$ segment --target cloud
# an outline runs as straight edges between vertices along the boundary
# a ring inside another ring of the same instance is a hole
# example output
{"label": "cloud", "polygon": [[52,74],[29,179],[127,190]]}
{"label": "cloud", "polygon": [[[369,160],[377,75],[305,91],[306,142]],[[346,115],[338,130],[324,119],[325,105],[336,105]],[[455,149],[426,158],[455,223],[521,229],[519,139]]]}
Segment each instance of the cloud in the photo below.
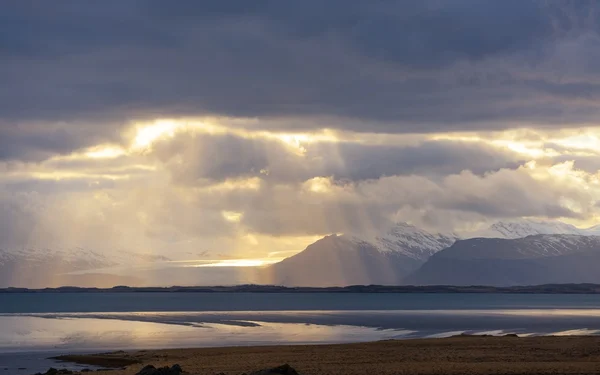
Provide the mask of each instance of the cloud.
{"label": "cloud", "polygon": [[598,214],[598,136],[593,128],[598,117],[600,28],[597,21],[600,8],[596,2],[550,2],[530,0],[379,1],[348,0],[285,2],[271,0],[243,1],[105,1],[93,4],[69,0],[32,7],[20,1],[5,5],[0,20],[0,247],[85,247],[109,251],[129,249],[164,255],[207,254],[244,259],[272,252],[294,253],[319,236],[335,232],[378,232],[393,221],[408,221],[435,230],[452,230],[500,218],[531,217],[564,218],[576,223],[590,223]]}
{"label": "cloud", "polygon": [[[254,231],[275,234],[284,234],[346,232],[377,231],[396,220],[422,222],[435,229],[452,229],[471,220],[472,224],[486,220],[520,217],[570,218],[579,219],[595,213],[595,199],[593,194],[575,181],[568,182],[559,180],[547,169],[542,169],[535,178],[526,167],[513,170],[504,169],[481,176],[468,172],[450,175],[440,180],[413,175],[385,177],[375,180],[342,183],[327,179],[310,180],[300,189],[273,187],[252,195],[241,204],[239,198],[232,202],[231,208],[244,211],[242,222]],[[317,189],[309,188],[316,183],[322,185]],[[408,216],[397,215],[403,212],[412,214]],[[440,222],[443,217],[447,223]]]}
{"label": "cloud", "polygon": [[69,154],[76,150],[107,142],[119,142],[123,140],[119,131],[119,127],[111,123],[100,126],[82,121],[74,123],[62,123],[32,122],[4,121],[0,120],[0,161],[18,161],[37,162],[45,160],[57,155]]}
{"label": "cloud", "polygon": [[168,116],[195,116],[212,115],[305,120],[263,123],[283,127],[322,128],[323,124],[316,119],[332,119],[328,125],[342,129],[396,133],[497,129],[535,125],[562,127],[577,126],[597,119],[598,73],[595,66],[599,27],[593,17],[599,6],[594,2],[547,3],[540,1],[388,1],[375,4],[352,0],[327,2],[307,1],[297,5],[263,0],[251,5],[238,3],[218,6],[215,2],[179,2],[175,5],[150,2],[83,4],[69,1],[32,8],[15,2],[3,10],[2,84],[0,91],[0,112],[5,121],[77,121],[93,119],[99,128],[108,121],[123,124],[132,119]]}
{"label": "cloud", "polygon": [[[0,233],[4,235],[0,247],[30,247],[68,248],[78,246],[109,252],[121,249],[141,249],[152,254],[184,257],[200,248],[216,254],[248,257],[250,253],[265,257],[265,250],[299,250],[287,239],[310,238],[331,233],[379,232],[394,221],[407,221],[435,230],[452,230],[496,219],[523,217],[566,218],[584,221],[598,213],[597,197],[600,192],[594,184],[595,175],[575,168],[573,163],[535,165],[531,163],[515,168],[503,168],[491,157],[491,169],[477,173],[455,167],[466,165],[461,153],[466,145],[459,142],[426,142],[423,146],[399,147],[393,151],[399,153],[401,162],[408,154],[407,165],[370,167],[378,171],[393,171],[393,175],[365,175],[361,173],[339,177],[307,173],[312,170],[282,163],[278,168],[307,172],[304,178],[281,175],[245,173],[247,167],[269,167],[273,164],[260,165],[233,163],[236,159],[264,161],[272,159],[253,156],[254,151],[266,155],[278,144],[284,148],[273,155],[275,160],[285,161],[285,152],[293,156],[296,164],[308,157],[286,149],[286,142],[245,139],[241,137],[187,134],[184,138],[172,137],[172,147],[158,143],[154,154],[146,154],[147,162],[156,161],[155,170],[146,175],[89,184],[95,179],[82,177],[48,180],[38,179],[1,181]],[[381,150],[352,144],[352,152],[366,159],[350,158],[349,171],[369,171],[370,160],[376,160]],[[486,147],[479,150],[472,145],[466,152],[467,159],[482,159],[474,166],[484,166]],[[415,173],[411,164],[425,165],[446,158],[447,164],[423,173]],[[182,169],[196,174],[182,181],[173,166],[179,164],[190,165]],[[203,171],[196,160],[218,161],[217,155],[226,161]],[[395,154],[383,147],[386,158],[395,159]],[[206,145],[213,145],[208,154],[198,153]],[[330,159],[331,155],[322,152],[321,161]],[[233,149],[225,147],[232,144],[240,146]],[[241,151],[230,157],[231,150]],[[442,151],[434,151],[436,143]],[[182,154],[170,154],[177,149]]]}
{"label": "cloud", "polygon": [[466,170],[479,174],[503,168],[515,168],[526,162],[512,152],[480,143],[445,140],[421,142],[411,146],[366,144],[347,141],[304,142],[300,140],[289,143],[277,137],[247,137],[229,134],[208,134],[184,132],[178,134],[175,138],[162,140],[153,146],[152,152],[168,169],[176,182],[190,185],[199,184],[208,184],[229,179],[257,177],[269,181],[283,183],[299,183],[314,177],[333,177],[339,180],[355,180],[377,179],[383,176],[405,175],[418,173],[436,176],[460,172]]}

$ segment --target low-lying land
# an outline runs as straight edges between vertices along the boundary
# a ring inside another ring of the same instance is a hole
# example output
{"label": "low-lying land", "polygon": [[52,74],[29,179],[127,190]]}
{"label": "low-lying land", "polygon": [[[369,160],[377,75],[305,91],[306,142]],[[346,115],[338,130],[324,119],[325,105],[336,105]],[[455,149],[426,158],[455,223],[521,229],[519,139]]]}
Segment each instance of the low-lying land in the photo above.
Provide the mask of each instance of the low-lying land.
{"label": "low-lying land", "polygon": [[136,292],[141,293],[167,292],[178,293],[186,292],[195,293],[494,293],[517,294],[600,294],[600,284],[585,284],[556,284],[534,285],[500,287],[475,285],[471,286],[437,285],[426,286],[404,285],[393,286],[385,285],[357,285],[341,287],[289,287],[273,285],[248,285],[226,286],[184,286],[162,287],[138,287],[118,286],[111,288],[64,287],[39,289],[17,288],[0,288],[0,293],[128,293]]}
{"label": "low-lying land", "polygon": [[288,363],[301,375],[406,374],[567,374],[600,374],[600,337],[589,336],[575,337],[530,337],[522,338],[511,336],[498,337],[482,336],[457,336],[452,338],[435,339],[395,340],[367,343],[332,345],[272,346],[157,350],[106,353],[92,356],[65,356],[61,359],[83,363],[117,367],[128,366],[105,373],[113,375],[134,375],[147,365],[162,367],[178,364],[186,373],[203,375],[252,373],[258,370],[271,368]]}

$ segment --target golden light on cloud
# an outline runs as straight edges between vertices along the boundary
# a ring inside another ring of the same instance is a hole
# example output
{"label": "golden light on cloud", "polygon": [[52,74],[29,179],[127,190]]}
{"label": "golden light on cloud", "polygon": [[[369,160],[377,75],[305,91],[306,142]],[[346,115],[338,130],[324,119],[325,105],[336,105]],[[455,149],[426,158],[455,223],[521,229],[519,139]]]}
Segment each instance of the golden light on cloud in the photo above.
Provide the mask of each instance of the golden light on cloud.
{"label": "golden light on cloud", "polygon": [[578,134],[564,137],[560,138],[551,139],[551,142],[564,147],[568,148],[572,148],[580,150],[593,150],[595,151],[600,150],[600,138],[598,135],[591,132],[585,132]]}
{"label": "golden light on cloud", "polygon": [[546,146],[547,140],[540,135],[535,139],[523,138],[521,132],[512,131],[487,134],[461,134],[463,133],[436,134],[429,136],[428,139],[440,141],[444,140],[487,144],[496,148],[507,149],[518,154],[535,159],[547,157],[555,157],[561,154],[555,150]]}
{"label": "golden light on cloud", "polygon": [[251,234],[246,234],[242,239],[250,245],[252,246],[256,246],[259,245],[259,242],[255,235]]}
{"label": "golden light on cloud", "polygon": [[[87,173],[72,171],[35,171],[23,174],[24,177],[35,178],[41,180],[53,180],[57,181],[64,180],[69,180],[82,179],[89,180],[88,183],[90,186],[98,183],[99,180],[122,180],[129,177],[126,175],[103,173]],[[15,176],[19,176],[19,174],[14,174]]]}
{"label": "golden light on cloud", "polygon": [[321,142],[332,143],[340,142],[340,139],[332,131],[325,130],[315,133],[276,133],[262,132],[255,135],[256,136],[274,139],[284,143],[286,146],[299,155],[304,155],[307,151],[304,145],[311,143]]}
{"label": "golden light on cloud", "polygon": [[311,192],[316,193],[327,193],[331,191],[331,179],[324,177],[316,177],[308,180],[304,183],[304,187]]}
{"label": "golden light on cloud", "polygon": [[302,145],[302,143],[310,142],[310,136],[305,134],[279,134],[275,136],[275,137],[284,143],[299,155],[303,155],[306,153],[306,149]]}
{"label": "golden light on cloud", "polygon": [[[208,118],[185,118],[183,119],[157,119],[151,122],[133,124],[126,135],[130,140],[130,146],[123,152],[143,152],[151,148],[153,144],[159,140],[173,138],[178,132],[188,132],[192,134],[207,134],[211,135],[228,134],[250,139],[269,139],[281,142],[292,152],[302,157],[307,151],[304,145],[317,142],[327,142],[332,143],[340,141],[339,134],[327,129],[310,133],[283,133],[274,131],[254,130],[244,127],[242,123],[237,126],[231,126],[230,121],[235,125],[239,122],[230,119]],[[103,155],[99,151],[97,155]],[[254,122],[248,121],[255,126]]]}
{"label": "golden light on cloud", "polygon": [[258,177],[251,177],[253,178],[230,179],[220,183],[214,184],[204,188],[199,188],[199,190],[216,191],[222,191],[245,190],[258,190],[261,188],[262,180]]}
{"label": "golden light on cloud", "polygon": [[84,153],[84,155],[89,158],[96,159],[105,159],[116,158],[121,156],[126,155],[126,151],[122,148],[117,146],[98,146],[100,147],[95,147]]}
{"label": "golden light on cloud", "polygon": [[560,155],[559,153],[554,150],[548,148],[544,148],[543,145],[537,142],[522,142],[511,140],[494,140],[489,143],[498,146],[503,147],[520,154],[528,156],[535,159],[545,157],[552,157]]}
{"label": "golden light on cloud", "polygon": [[175,121],[167,120],[157,120],[153,125],[139,126],[136,131],[132,146],[135,149],[142,149],[150,147],[156,140],[163,138],[171,138],[174,136],[177,129],[183,127],[183,125]]}
{"label": "golden light on cloud", "polygon": [[231,211],[222,211],[222,215],[224,219],[230,222],[235,223],[239,223],[243,217],[243,213],[239,212]]}

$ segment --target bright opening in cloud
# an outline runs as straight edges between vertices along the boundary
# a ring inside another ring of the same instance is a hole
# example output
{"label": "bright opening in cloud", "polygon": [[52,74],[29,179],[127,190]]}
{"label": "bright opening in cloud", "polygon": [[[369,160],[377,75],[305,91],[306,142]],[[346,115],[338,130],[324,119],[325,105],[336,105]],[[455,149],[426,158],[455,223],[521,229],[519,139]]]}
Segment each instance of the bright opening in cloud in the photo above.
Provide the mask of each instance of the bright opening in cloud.
{"label": "bright opening in cloud", "polygon": [[96,147],[85,153],[86,157],[98,159],[105,159],[116,158],[125,155],[126,151],[120,147],[112,146],[106,146],[104,147]]}
{"label": "bright opening in cloud", "polygon": [[177,130],[183,127],[184,125],[175,121],[165,120],[160,120],[151,125],[143,126],[138,127],[134,138],[132,147],[135,149],[144,149],[149,147],[157,140],[163,138],[172,138]]}
{"label": "bright opening in cloud", "polygon": [[321,177],[316,177],[309,180],[304,183],[305,188],[314,193],[326,193],[330,192],[331,188],[331,181],[329,178]]}
{"label": "bright opening in cloud", "polygon": [[222,211],[222,215],[224,218],[226,220],[230,222],[236,223],[240,222],[243,216],[243,213],[239,212],[231,211]]}

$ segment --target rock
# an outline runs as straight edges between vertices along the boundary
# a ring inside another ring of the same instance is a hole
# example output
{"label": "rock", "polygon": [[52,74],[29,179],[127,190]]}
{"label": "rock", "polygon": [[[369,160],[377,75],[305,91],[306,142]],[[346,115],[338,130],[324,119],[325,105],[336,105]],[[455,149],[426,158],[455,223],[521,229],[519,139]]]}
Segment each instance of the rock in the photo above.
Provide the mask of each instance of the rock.
{"label": "rock", "polygon": [[156,373],[157,369],[152,365],[148,365],[144,367],[135,375],[153,375]]}
{"label": "rock", "polygon": [[295,369],[293,368],[288,364],[284,364],[284,365],[269,369],[265,369],[257,371],[250,373],[250,375],[299,375]]}
{"label": "rock", "polygon": [[517,334],[511,333],[513,334],[505,334],[504,337],[514,337],[518,338],[519,336]]}
{"label": "rock", "polygon": [[70,375],[74,374],[74,372],[70,370],[66,369],[61,369],[59,370],[54,368],[50,368],[44,373],[37,373],[34,375]]}
{"label": "rock", "polygon": [[183,371],[180,365],[176,364],[170,367],[166,366],[165,367],[157,368],[151,365],[147,365],[135,375],[180,375]]}

